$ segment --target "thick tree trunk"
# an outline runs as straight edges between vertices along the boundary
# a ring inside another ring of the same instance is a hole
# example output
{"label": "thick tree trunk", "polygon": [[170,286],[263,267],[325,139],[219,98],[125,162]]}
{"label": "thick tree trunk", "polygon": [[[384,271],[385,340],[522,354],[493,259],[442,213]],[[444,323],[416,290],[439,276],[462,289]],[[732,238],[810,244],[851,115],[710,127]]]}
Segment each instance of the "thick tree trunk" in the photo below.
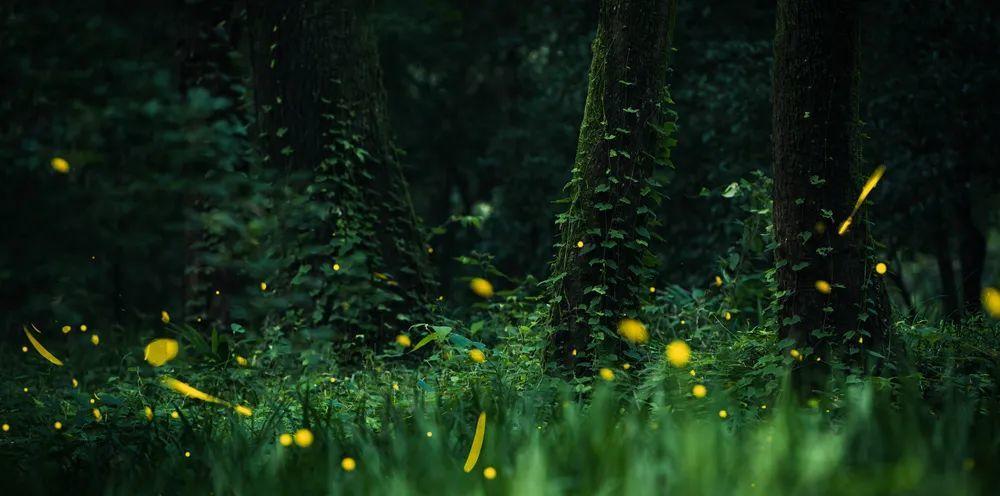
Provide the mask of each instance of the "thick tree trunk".
{"label": "thick tree trunk", "polygon": [[[957,232],[958,256],[961,271],[962,315],[970,316],[978,314],[982,308],[980,297],[987,247],[986,237],[977,225],[974,215],[976,194],[975,181],[987,176],[989,167],[980,167],[979,150],[985,148],[976,134],[960,131],[954,139],[960,157],[955,166],[955,177],[953,184],[956,190],[953,203],[954,213],[954,226]],[[972,120],[967,112],[961,112],[963,121],[967,122]]]}
{"label": "thick tree trunk", "polygon": [[[778,284],[782,294],[780,336],[794,339],[800,349],[814,352],[800,369],[825,367],[815,357],[826,359],[832,350],[844,357],[880,343],[887,329],[888,308],[883,285],[874,276],[867,254],[868,234],[863,217],[855,219],[849,231],[838,236],[838,225],[850,215],[860,188],[861,148],[859,128],[859,0],[778,0],[773,88],[774,226],[777,243]],[[827,295],[817,289],[816,281],[827,281],[833,288]],[[861,345],[851,331],[867,333]]]}
{"label": "thick tree trunk", "polygon": [[[339,247],[353,246],[352,236],[360,241],[353,251],[364,251],[367,270],[379,276],[368,281],[372,287],[395,295],[370,318],[378,320],[384,338],[395,327],[397,314],[418,312],[433,292],[434,282],[428,271],[424,240],[409,196],[408,187],[390,137],[385,95],[374,34],[367,21],[371,0],[297,0],[285,2],[251,0],[248,7],[257,116],[267,161],[302,179],[292,186],[308,190],[316,203],[330,206],[308,229],[316,244],[328,243],[330,239],[341,240]],[[299,262],[316,267],[346,253],[321,252]],[[331,308],[336,301],[331,300],[317,303]]]}
{"label": "thick tree trunk", "polygon": [[649,245],[655,216],[652,210],[659,198],[652,176],[655,165],[669,160],[668,150],[674,125],[672,114],[666,107],[667,65],[677,0],[603,0],[593,54],[588,92],[572,179],[566,188],[570,195],[568,211],[559,216],[560,239],[550,281],[552,294],[551,319],[557,329],[549,354],[558,362],[584,368],[591,365],[594,351],[619,349],[625,344],[615,336],[616,321],[635,315],[650,269]]}
{"label": "thick tree trunk", "polygon": [[961,278],[963,309],[964,315],[974,315],[981,311],[981,296],[983,272],[985,264],[987,244],[986,238],[976,225],[972,213],[971,201],[965,197],[959,201],[956,210],[956,225],[958,232],[959,258],[961,269]]}

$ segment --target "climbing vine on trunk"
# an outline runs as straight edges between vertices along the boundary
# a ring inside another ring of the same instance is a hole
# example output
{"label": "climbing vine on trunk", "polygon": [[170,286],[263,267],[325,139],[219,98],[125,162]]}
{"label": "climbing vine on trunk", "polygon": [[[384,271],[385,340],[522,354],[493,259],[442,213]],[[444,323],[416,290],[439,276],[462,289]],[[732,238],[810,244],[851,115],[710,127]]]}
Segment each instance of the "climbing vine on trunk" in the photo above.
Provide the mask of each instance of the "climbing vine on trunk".
{"label": "climbing vine on trunk", "polygon": [[346,339],[382,344],[407,328],[430,300],[436,285],[427,268],[425,240],[409,196],[408,187],[391,137],[374,33],[368,23],[369,2],[351,0],[329,1],[302,0],[293,2],[252,2],[248,11],[254,31],[252,44],[258,120],[266,161],[283,173],[279,182],[283,190],[277,205],[281,224],[276,232],[287,240],[273,243],[283,264],[284,284],[295,294],[297,320],[308,327],[330,330]]}
{"label": "climbing vine on trunk", "polygon": [[601,12],[593,53],[588,92],[572,178],[566,186],[568,209],[556,218],[560,236],[548,286],[551,293],[551,319],[556,329],[550,351],[555,361],[583,368],[595,364],[593,358],[601,351],[618,352],[626,346],[616,335],[617,321],[633,316],[648,288],[656,258],[650,250],[655,237],[652,229],[659,221],[654,210],[663,197],[654,173],[657,167],[671,167],[670,151],[675,142],[676,119],[667,88],[667,63],[677,1],[663,0],[606,0],[601,3]]}

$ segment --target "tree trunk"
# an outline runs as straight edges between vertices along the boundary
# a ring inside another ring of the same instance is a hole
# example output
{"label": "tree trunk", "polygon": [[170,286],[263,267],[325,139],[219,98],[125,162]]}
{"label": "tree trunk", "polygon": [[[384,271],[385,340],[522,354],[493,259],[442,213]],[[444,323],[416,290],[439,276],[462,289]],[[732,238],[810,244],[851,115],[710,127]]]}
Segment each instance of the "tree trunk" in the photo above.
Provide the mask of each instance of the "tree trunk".
{"label": "tree trunk", "polygon": [[[780,336],[794,339],[799,350],[812,356],[797,370],[825,368],[824,362],[816,362],[813,357],[827,358],[835,349],[841,357],[863,357],[863,348],[880,344],[885,336],[888,309],[884,287],[874,274],[867,253],[869,240],[864,218],[855,219],[848,232],[838,236],[838,225],[850,215],[860,189],[861,148],[859,128],[859,0],[778,0],[773,83],[774,222],[779,289],[782,293]],[[817,281],[828,281],[833,288],[827,295],[817,289]]]}
{"label": "tree trunk", "polygon": [[[311,273],[318,275],[320,266],[364,252],[364,267],[343,265],[346,273],[360,277],[365,270],[369,279],[358,283],[376,289],[380,296],[374,300],[361,296],[357,301],[379,301],[370,317],[379,328],[379,339],[399,328],[398,314],[417,312],[431,295],[435,284],[427,269],[427,255],[404,175],[390,136],[385,94],[374,34],[367,21],[371,0],[299,0],[284,2],[253,0],[248,5],[257,118],[267,162],[283,169],[291,180],[292,188],[308,191],[310,208],[323,210],[304,226],[296,226],[316,249],[301,254],[293,271],[311,267]],[[330,277],[318,278],[316,284],[329,289],[315,289],[311,297],[326,315],[317,319],[330,323],[340,298]]]}
{"label": "tree trunk", "polygon": [[667,162],[675,124],[672,112],[667,107],[667,65],[677,0],[603,0],[593,54],[587,98],[579,137],[573,175],[566,188],[570,195],[568,211],[557,217],[560,237],[549,283],[552,297],[551,320],[557,329],[549,353],[555,361],[582,369],[595,365],[591,359],[597,351],[618,351],[626,345],[615,333],[616,322],[625,317],[634,317],[651,272],[650,231],[656,220],[652,210],[660,198],[653,176],[654,166]]}
{"label": "tree trunk", "polygon": [[[976,224],[974,215],[976,192],[975,182],[987,175],[988,167],[977,167],[980,163],[977,151],[985,148],[977,134],[960,130],[954,140],[960,157],[955,166],[955,177],[953,184],[956,190],[953,203],[954,211],[954,225],[957,231],[958,251],[961,273],[962,307],[962,315],[971,316],[978,314],[982,310],[981,300],[982,280],[985,263],[987,244],[986,237]],[[962,122],[969,122],[973,120],[967,112],[961,112]]]}
{"label": "tree trunk", "polygon": [[963,313],[970,316],[979,313],[982,307],[981,300],[982,281],[986,255],[986,238],[976,225],[973,219],[971,201],[966,198],[959,200],[956,210],[956,225],[958,232],[959,258],[961,269],[961,278],[963,306]]}

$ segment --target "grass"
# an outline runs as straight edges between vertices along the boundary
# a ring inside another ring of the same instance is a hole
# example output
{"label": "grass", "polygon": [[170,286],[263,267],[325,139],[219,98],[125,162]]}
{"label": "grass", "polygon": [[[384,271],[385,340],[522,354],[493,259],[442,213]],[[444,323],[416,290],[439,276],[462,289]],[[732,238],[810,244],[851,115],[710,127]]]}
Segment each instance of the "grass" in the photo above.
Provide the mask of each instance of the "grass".
{"label": "grass", "polygon": [[[157,370],[142,362],[141,347],[127,332],[106,331],[95,348],[86,335],[46,336],[53,353],[67,361],[60,369],[35,354],[0,348],[6,363],[0,377],[0,420],[12,428],[0,434],[0,476],[14,494],[82,493],[87,494],[642,494],[726,495],[823,494],[839,495],[986,494],[1000,482],[1000,428],[995,390],[995,326],[900,326],[897,331],[919,368],[900,367],[893,376],[863,379],[849,374],[832,379],[828,393],[801,404],[784,394],[789,361],[753,347],[774,347],[774,341],[747,342],[757,331],[750,329],[696,342],[693,364],[679,370],[655,353],[628,369],[616,365],[613,380],[585,379],[566,381],[545,375],[537,358],[545,334],[500,320],[486,321],[477,337],[491,343],[485,363],[476,364],[453,342],[432,343],[423,361],[416,365],[396,352],[366,356],[363,368],[348,369],[335,362],[336,348],[284,337],[218,336],[203,340],[181,326],[170,329],[182,342],[182,356]],[[243,417],[224,407],[184,397],[163,387],[159,379],[168,374],[227,400],[253,406],[253,417]],[[480,411],[488,415],[482,453],[472,472],[463,471]],[[307,428],[315,438],[309,446],[282,446],[279,436]],[[699,399],[691,393],[693,384],[706,384],[709,394]],[[655,336],[651,349],[661,349],[673,336]],[[238,351],[251,358],[244,368],[232,359]],[[343,469],[346,456],[356,461],[352,471]],[[495,469],[495,479],[484,476],[486,467]],[[145,406],[153,408],[153,420],[146,420]]]}

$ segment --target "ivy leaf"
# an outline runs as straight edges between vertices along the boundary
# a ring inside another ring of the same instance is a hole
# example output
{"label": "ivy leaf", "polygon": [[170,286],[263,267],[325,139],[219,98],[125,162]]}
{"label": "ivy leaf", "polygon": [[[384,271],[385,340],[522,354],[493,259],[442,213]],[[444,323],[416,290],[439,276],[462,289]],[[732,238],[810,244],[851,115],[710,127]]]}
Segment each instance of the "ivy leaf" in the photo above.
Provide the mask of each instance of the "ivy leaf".
{"label": "ivy leaf", "polygon": [[722,196],[726,198],[732,198],[736,196],[740,193],[740,187],[737,182],[733,182],[728,185],[726,189],[723,191]]}

